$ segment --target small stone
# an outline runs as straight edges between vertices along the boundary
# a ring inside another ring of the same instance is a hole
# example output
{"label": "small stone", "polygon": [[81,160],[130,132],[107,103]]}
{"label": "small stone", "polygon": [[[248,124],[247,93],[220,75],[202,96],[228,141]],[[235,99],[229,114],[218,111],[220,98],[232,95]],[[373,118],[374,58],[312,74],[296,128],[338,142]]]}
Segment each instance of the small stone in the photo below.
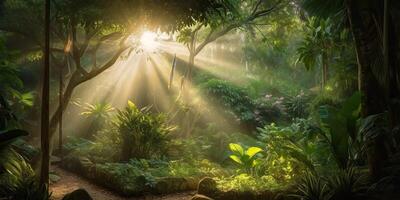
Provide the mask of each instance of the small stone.
{"label": "small stone", "polygon": [[82,189],[78,189],[64,196],[65,197],[61,200],[93,200],[89,194],[86,190],[81,188]]}

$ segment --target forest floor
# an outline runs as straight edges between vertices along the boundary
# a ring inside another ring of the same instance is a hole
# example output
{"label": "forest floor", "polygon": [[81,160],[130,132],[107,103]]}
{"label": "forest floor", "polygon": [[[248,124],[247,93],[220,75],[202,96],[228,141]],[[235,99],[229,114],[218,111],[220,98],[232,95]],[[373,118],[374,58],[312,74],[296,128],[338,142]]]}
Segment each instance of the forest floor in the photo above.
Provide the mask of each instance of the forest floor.
{"label": "forest floor", "polygon": [[148,195],[141,197],[137,197],[127,198],[119,196],[111,191],[99,186],[95,185],[87,180],[73,173],[64,170],[58,167],[53,165],[50,170],[59,176],[60,176],[60,180],[55,183],[50,184],[50,189],[52,193],[52,200],[60,200],[67,194],[77,189],[82,188],[86,190],[91,196],[95,200],[188,200],[194,195],[195,191],[174,194],[161,196]]}

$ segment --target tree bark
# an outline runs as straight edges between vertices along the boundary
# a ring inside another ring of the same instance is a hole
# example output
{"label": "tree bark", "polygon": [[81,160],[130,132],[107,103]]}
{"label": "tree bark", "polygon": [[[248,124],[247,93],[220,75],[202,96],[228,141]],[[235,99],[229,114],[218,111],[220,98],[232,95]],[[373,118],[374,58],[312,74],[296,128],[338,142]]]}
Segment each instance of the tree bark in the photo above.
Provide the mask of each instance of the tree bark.
{"label": "tree bark", "polygon": [[[374,58],[381,55],[380,53],[381,47],[379,43],[379,33],[374,23],[372,14],[371,14],[370,10],[363,10],[359,4],[351,0],[346,0],[346,7],[353,36],[355,42],[357,58],[360,71],[360,88],[362,93],[361,108],[361,114],[364,118],[370,115],[381,113],[385,111],[386,107],[384,99],[384,88],[382,88],[379,82],[374,75],[372,68],[374,64]],[[370,174],[375,178],[379,178],[382,174],[383,164],[387,157],[387,153],[381,137],[377,137],[368,143],[367,154]]]}
{"label": "tree bark", "polygon": [[43,81],[42,97],[42,101],[41,128],[41,145],[42,157],[40,179],[41,184],[45,185],[49,185],[49,163],[50,159],[49,128],[49,83],[50,79],[49,75],[50,67],[50,0],[46,0],[45,5],[45,39],[44,58]]}

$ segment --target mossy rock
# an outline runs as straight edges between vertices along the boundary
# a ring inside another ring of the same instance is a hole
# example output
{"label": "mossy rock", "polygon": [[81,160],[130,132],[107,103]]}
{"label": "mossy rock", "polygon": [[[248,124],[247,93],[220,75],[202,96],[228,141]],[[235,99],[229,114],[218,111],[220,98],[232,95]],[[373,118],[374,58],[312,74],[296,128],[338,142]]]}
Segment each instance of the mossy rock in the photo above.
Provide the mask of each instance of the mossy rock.
{"label": "mossy rock", "polygon": [[78,189],[64,196],[62,200],[93,200],[92,198],[86,190],[81,188],[82,189]]}
{"label": "mossy rock", "polygon": [[208,196],[215,196],[218,191],[217,186],[217,185],[216,181],[209,177],[206,177],[199,181],[199,182],[197,190],[198,194]]}
{"label": "mossy rock", "polygon": [[192,189],[196,189],[194,188],[190,188],[191,185],[189,180],[185,178],[172,177],[168,177],[166,178],[162,178],[158,179],[153,189],[155,193],[162,194],[168,194],[176,192],[188,190]]}

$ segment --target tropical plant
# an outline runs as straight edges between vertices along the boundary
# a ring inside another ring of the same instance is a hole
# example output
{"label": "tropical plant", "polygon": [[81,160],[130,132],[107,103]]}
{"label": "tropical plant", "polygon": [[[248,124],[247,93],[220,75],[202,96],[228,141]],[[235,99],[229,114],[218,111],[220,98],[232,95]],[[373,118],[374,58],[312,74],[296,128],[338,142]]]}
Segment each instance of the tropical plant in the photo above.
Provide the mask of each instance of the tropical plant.
{"label": "tropical plant", "polygon": [[294,96],[290,96],[286,97],[284,103],[286,110],[287,113],[293,118],[303,118],[307,117],[308,114],[309,100],[310,99],[308,95],[306,95],[302,90],[298,95]]}
{"label": "tropical plant", "polygon": [[330,61],[332,54],[333,48],[337,45],[335,42],[335,34],[334,25],[331,18],[323,19],[312,17],[306,22],[306,33],[305,37],[303,41],[298,49],[299,61],[303,62],[307,70],[311,70],[318,65],[319,61],[321,62],[322,76],[322,87],[324,88],[328,80],[329,69]]}
{"label": "tropical plant", "polygon": [[257,147],[250,147],[246,150],[244,150],[242,146],[239,144],[234,143],[230,143],[229,146],[230,151],[231,149],[232,155],[230,155],[230,157],[233,161],[240,165],[247,173],[251,172],[251,168],[252,170],[257,164],[256,158],[258,158],[255,156],[263,151],[261,148]]}
{"label": "tropical plant", "polygon": [[297,185],[297,194],[293,195],[293,196],[297,197],[302,200],[327,200],[327,193],[328,193],[325,182],[319,177],[314,174],[308,173],[302,177]]}
{"label": "tropical plant", "polygon": [[25,131],[16,129],[12,130],[4,131],[0,132],[0,198],[13,199],[42,200],[47,200],[51,197],[48,190],[46,186],[42,186],[38,183],[34,172],[29,163],[26,162],[25,158],[15,151],[13,146],[18,138],[29,134]]}
{"label": "tropical plant", "polygon": [[[100,103],[91,104],[87,103],[83,106],[80,106],[85,110],[80,114],[90,119],[91,120],[91,124],[88,130],[90,134],[86,135],[87,137],[91,136],[96,133],[100,130],[106,125],[106,121],[111,115],[111,114],[114,110],[114,109],[109,103],[105,103],[99,102]],[[76,104],[79,105],[81,104]]]}
{"label": "tropical plant", "polygon": [[226,108],[225,112],[233,117],[243,123],[254,123],[255,119],[254,112],[253,114],[254,106],[252,100],[246,93],[243,88],[239,87],[228,82],[223,80],[215,79],[211,79],[199,85],[205,95],[207,95],[214,102]]}
{"label": "tropical plant", "polygon": [[119,131],[122,143],[121,159],[125,161],[129,160],[131,158],[148,158],[158,156],[165,153],[166,143],[168,140],[168,133],[174,129],[166,123],[165,116],[161,114],[150,114],[150,107],[145,107],[141,109],[137,108],[134,102],[128,101],[128,106],[123,110],[118,110],[114,124],[114,125]]}
{"label": "tropical plant", "polygon": [[344,169],[348,166],[348,162],[350,158],[350,148],[360,148],[360,141],[358,137],[357,130],[357,121],[359,117],[360,111],[360,105],[361,97],[360,93],[356,93],[344,102],[339,109],[332,106],[321,106],[319,112],[319,118],[323,130],[322,135],[325,139],[330,145],[333,154],[339,167]]}
{"label": "tropical plant", "polygon": [[350,168],[346,170],[340,170],[335,174],[328,177],[327,182],[327,186],[329,190],[329,199],[332,200],[353,199],[357,200],[358,199],[365,199],[365,196],[361,195],[365,194],[367,181],[366,177],[361,175],[355,168]]}
{"label": "tropical plant", "polygon": [[367,179],[359,173],[353,168],[348,168],[350,169],[335,171],[326,176],[324,176],[319,174],[311,173],[304,175],[297,184],[297,194],[292,195],[298,198],[304,200],[330,200],[353,199],[358,200],[365,199],[365,196],[362,195],[365,194],[366,188]]}
{"label": "tropical plant", "polygon": [[325,167],[329,165],[329,154],[329,150],[323,142],[323,138],[319,137],[319,132],[322,131],[316,125],[312,123],[311,119],[296,119],[290,126],[284,127],[280,127],[273,123],[262,128],[258,128],[259,133],[258,137],[261,145],[264,145],[268,153],[266,161],[261,165],[259,173],[265,173],[270,174],[280,181],[287,181],[293,178],[296,174],[300,174],[306,171],[316,172],[316,166],[321,165]]}

